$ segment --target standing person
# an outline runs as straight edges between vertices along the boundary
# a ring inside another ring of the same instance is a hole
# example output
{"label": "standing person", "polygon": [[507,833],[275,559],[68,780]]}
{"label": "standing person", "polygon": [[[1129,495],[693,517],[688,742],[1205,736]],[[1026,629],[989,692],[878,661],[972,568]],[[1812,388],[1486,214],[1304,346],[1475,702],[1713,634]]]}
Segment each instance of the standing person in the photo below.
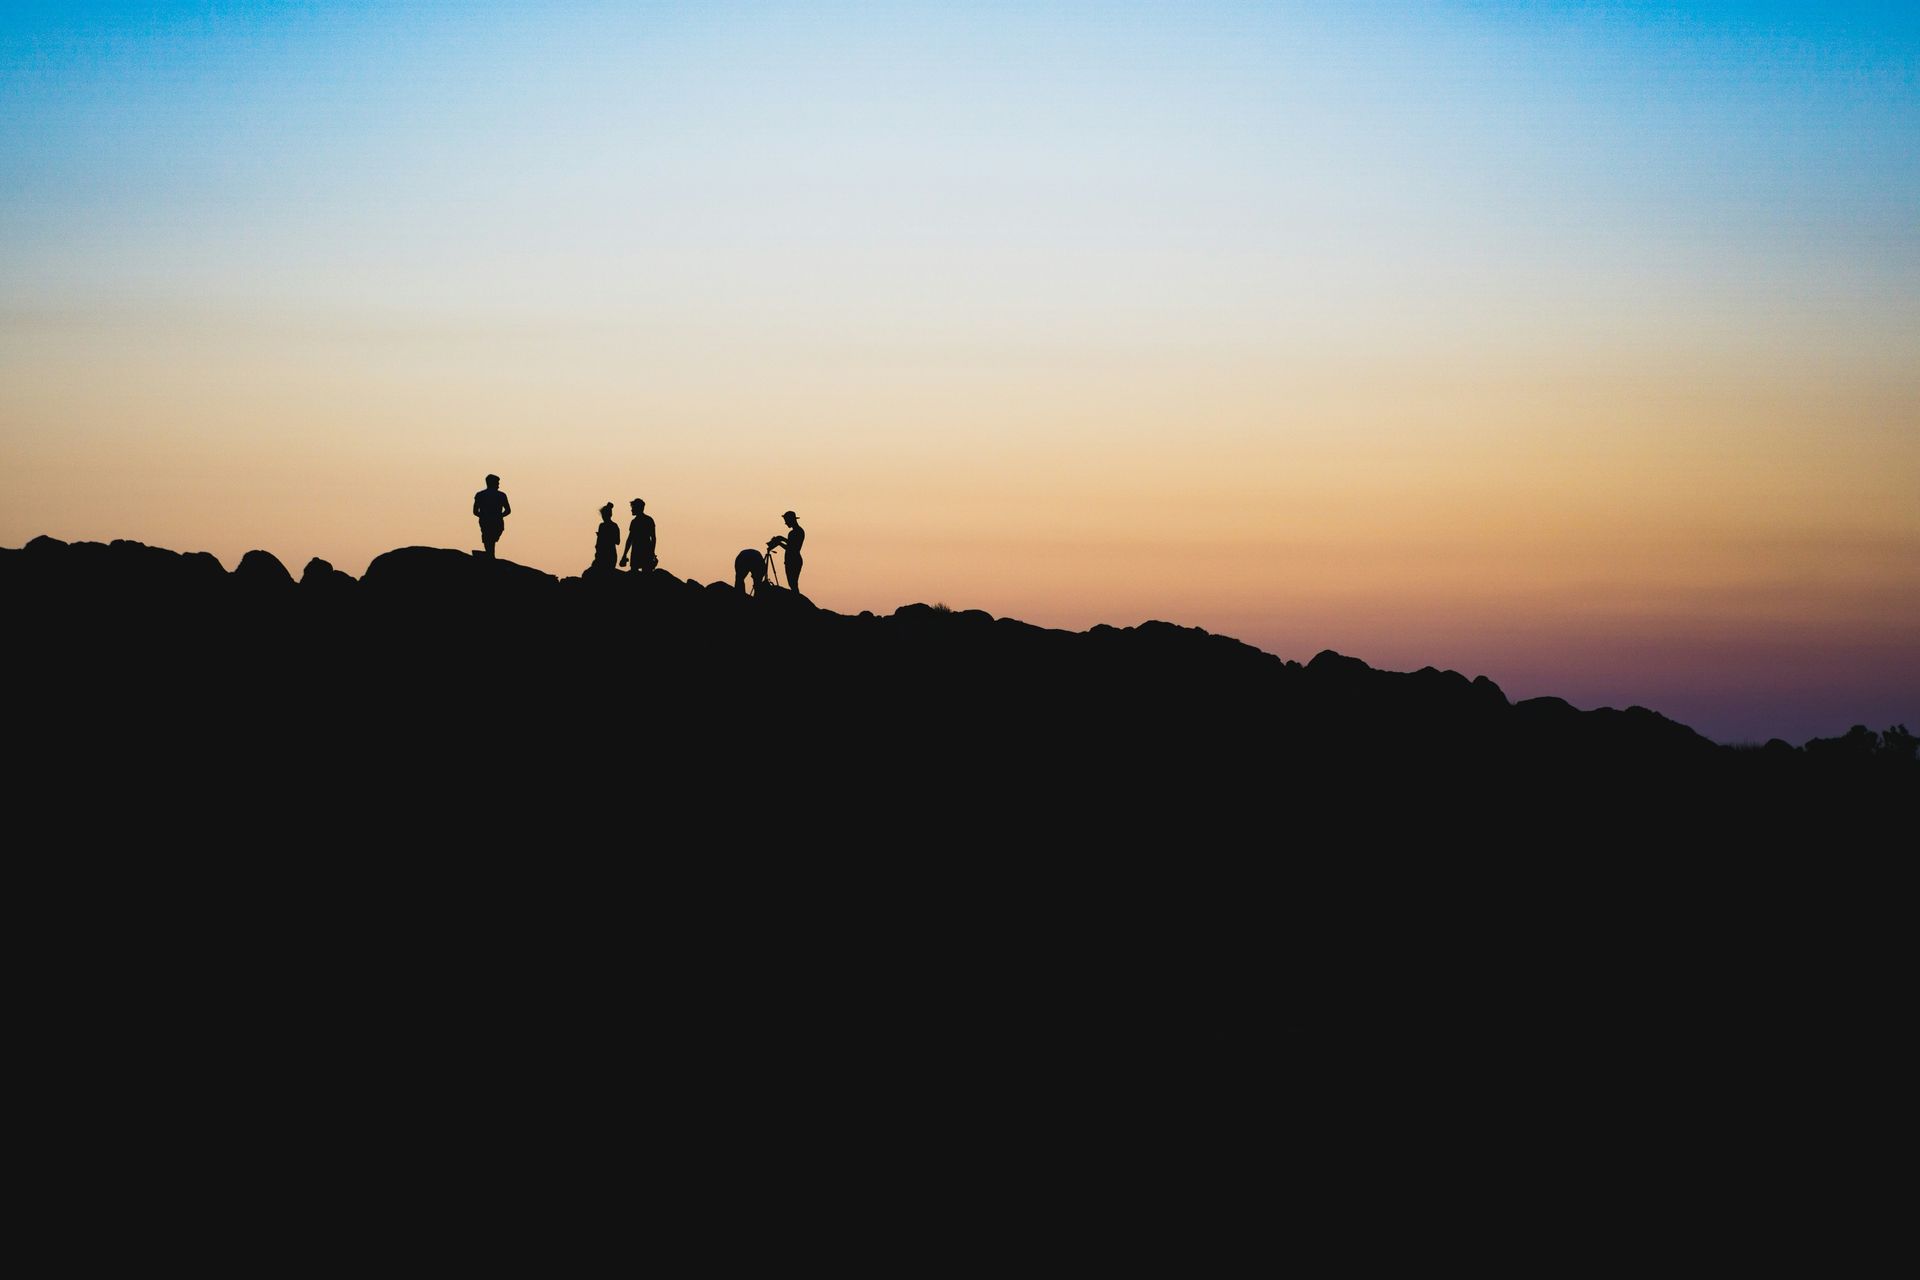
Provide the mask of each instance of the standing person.
{"label": "standing person", "polygon": [[615,572],[615,562],[620,543],[620,531],[613,519],[614,504],[609,502],[600,509],[601,521],[597,529],[595,552],[588,572],[594,574]]}
{"label": "standing person", "polygon": [[495,545],[504,532],[504,520],[511,512],[507,496],[499,487],[500,477],[490,474],[485,477],[486,488],[474,495],[473,513],[478,519],[486,557],[492,559],[495,555]]}
{"label": "standing person", "polygon": [[785,546],[784,567],[787,577],[787,587],[798,594],[800,573],[803,566],[801,551],[806,531],[798,524],[795,512],[790,510],[782,514],[789,531],[788,535],[777,535],[767,543],[769,551],[778,546]]}
{"label": "standing person", "polygon": [[645,514],[645,502],[637,498],[631,501],[630,508],[633,517],[630,523],[626,545],[620,560],[620,566],[626,566],[632,557],[632,572],[637,573],[647,572],[658,565],[656,550],[656,530],[654,520]]}

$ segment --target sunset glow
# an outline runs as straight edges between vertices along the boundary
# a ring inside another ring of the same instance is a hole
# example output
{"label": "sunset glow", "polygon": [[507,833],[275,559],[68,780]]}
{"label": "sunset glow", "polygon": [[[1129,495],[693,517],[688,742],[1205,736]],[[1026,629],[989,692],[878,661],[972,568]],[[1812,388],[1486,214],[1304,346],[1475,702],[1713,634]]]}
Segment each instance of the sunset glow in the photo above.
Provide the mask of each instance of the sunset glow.
{"label": "sunset glow", "polygon": [[842,613],[934,600],[1063,627],[1160,619],[1221,631],[1298,660],[1330,647],[1385,667],[1445,666],[1583,706],[1645,704],[1727,742],[1920,720],[1920,9],[1874,4],[163,4],[10,6],[0,34],[0,542],[128,538],[236,561],[257,546],[299,571],[315,555],[353,574],[393,546],[477,547],[470,497],[496,471],[514,503],[500,555],[563,575],[588,564],[600,504],[645,498],[668,571],[712,581],[796,509],[807,529],[807,594]]}

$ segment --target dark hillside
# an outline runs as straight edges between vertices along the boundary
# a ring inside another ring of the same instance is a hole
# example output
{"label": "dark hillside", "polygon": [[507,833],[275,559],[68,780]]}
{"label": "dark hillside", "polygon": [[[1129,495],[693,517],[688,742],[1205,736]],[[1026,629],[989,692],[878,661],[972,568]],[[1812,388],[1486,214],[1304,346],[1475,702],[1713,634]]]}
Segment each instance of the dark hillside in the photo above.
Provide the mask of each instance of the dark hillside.
{"label": "dark hillside", "polygon": [[[564,579],[450,550],[403,548],[378,557],[359,581],[316,559],[296,578],[267,553],[250,552],[230,574],[213,558],[124,542],[67,544],[43,538],[0,555],[16,752],[56,788],[89,771],[112,782],[96,794],[271,826],[377,815],[383,837],[440,842],[497,820],[614,835],[631,821],[638,845],[700,846],[706,837],[879,839],[910,847],[986,837],[1014,847],[1075,848],[1098,836],[1268,847],[1421,829],[1471,841],[1575,841],[1629,817],[1666,813],[1704,833],[1799,800],[1866,804],[1914,793],[1913,741],[1893,732],[1734,752],[1646,709],[1579,711],[1552,697],[1511,703],[1494,683],[1448,671],[1383,672],[1332,651],[1292,663],[1226,637],[1160,622],[1072,633],[914,604],[886,616],[833,614],[778,588],[759,598],[665,573]],[[1541,810],[1579,816],[1554,832],[1502,822]],[[126,817],[120,804],[78,809],[109,824]]]}

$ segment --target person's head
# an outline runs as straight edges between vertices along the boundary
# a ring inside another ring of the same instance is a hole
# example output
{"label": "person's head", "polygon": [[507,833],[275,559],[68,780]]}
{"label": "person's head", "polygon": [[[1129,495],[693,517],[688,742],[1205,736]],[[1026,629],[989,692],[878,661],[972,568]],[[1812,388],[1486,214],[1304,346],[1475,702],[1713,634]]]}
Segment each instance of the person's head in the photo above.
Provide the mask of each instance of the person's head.
{"label": "person's head", "polygon": [[630,501],[630,508],[633,514],[638,515],[644,512],[645,506],[644,500],[637,498]]}
{"label": "person's head", "polygon": [[609,502],[600,509],[600,513],[604,521],[610,520],[615,508],[613,502]]}
{"label": "person's head", "polygon": [[789,510],[783,513],[783,519],[789,528],[797,525],[797,517],[795,511]]}
{"label": "person's head", "polygon": [[485,477],[485,484],[488,489],[497,489],[501,479],[496,475],[490,474]]}

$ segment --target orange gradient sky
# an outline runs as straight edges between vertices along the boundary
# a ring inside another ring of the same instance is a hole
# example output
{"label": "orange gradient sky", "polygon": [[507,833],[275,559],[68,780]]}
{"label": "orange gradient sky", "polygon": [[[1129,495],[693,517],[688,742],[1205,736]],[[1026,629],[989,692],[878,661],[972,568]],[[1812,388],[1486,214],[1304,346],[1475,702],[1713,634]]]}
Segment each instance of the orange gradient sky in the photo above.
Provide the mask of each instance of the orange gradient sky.
{"label": "orange gradient sky", "polygon": [[486,6],[168,7],[7,21],[0,298],[0,541],[125,537],[237,559],[251,547],[354,571],[395,545],[476,546],[469,496],[495,470],[515,504],[501,554],[561,574],[585,567],[601,502],[647,499],[667,570],[712,581],[796,507],[809,531],[807,593],[842,612],[931,599],[1062,626],[1163,618],[1230,633],[1292,658],[1331,646],[1383,666],[1443,665],[1584,705],[1644,703],[1728,741],[1920,722],[1920,136],[1913,23],[1840,22],[1826,6],[1612,8],[1484,5],[1355,7],[556,6],[536,18]]}

